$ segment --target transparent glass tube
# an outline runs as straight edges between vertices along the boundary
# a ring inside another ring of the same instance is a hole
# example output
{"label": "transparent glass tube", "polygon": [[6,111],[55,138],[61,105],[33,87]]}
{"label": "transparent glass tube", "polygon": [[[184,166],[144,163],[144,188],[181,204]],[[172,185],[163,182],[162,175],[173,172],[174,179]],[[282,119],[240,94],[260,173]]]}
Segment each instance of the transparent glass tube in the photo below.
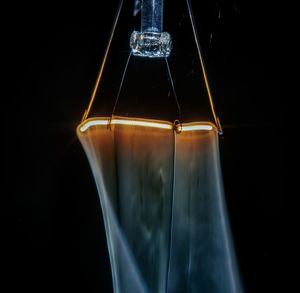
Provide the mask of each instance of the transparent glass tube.
{"label": "transparent glass tube", "polygon": [[142,2],[141,15],[141,32],[152,32],[161,33],[163,28],[163,7],[164,1],[162,0],[143,0]]}

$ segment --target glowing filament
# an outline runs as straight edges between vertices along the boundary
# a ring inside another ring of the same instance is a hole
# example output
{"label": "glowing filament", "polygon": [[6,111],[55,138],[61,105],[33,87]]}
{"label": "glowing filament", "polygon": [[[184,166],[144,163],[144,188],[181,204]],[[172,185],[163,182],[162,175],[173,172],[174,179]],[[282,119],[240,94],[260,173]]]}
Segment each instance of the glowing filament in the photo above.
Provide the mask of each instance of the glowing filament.
{"label": "glowing filament", "polygon": [[[84,132],[88,129],[93,126],[97,126],[120,125],[124,125],[137,126],[150,127],[170,130],[174,129],[174,125],[170,123],[161,121],[156,121],[137,119],[123,119],[119,118],[113,119],[102,118],[104,119],[98,118],[100,119],[95,119],[89,120],[83,123],[79,128],[80,132]],[[206,123],[190,123],[188,124],[180,124],[175,126],[176,130],[179,130],[179,132],[188,131],[195,131],[199,130],[210,131],[214,129],[213,125]]]}
{"label": "glowing filament", "polygon": [[184,124],[182,125],[178,125],[179,130],[182,131],[191,131],[200,130],[204,130],[208,131],[213,130],[213,126],[212,125],[204,124],[185,125]]}
{"label": "glowing filament", "polygon": [[113,119],[111,123],[114,124],[126,125],[139,126],[152,127],[166,129],[171,129],[174,127],[170,124],[157,122],[144,121],[134,120]]}

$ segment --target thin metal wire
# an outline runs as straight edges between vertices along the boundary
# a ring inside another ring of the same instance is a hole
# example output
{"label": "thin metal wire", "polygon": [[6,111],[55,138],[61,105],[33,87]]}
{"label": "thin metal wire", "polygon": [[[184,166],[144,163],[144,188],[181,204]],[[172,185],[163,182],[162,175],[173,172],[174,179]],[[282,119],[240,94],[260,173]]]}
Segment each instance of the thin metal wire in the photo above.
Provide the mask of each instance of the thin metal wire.
{"label": "thin metal wire", "polygon": [[103,72],[107,59],[108,55],[111,45],[116,28],[119,19],[120,13],[122,9],[124,0],[120,0],[120,1],[116,15],[114,21],[112,29],[110,35],[109,39],[105,52],[101,66],[95,85],[89,102],[88,107],[85,111],[82,118],[82,122],[87,119],[96,96],[98,89],[102,76]]}
{"label": "thin metal wire", "polygon": [[211,108],[213,116],[214,119],[219,132],[221,134],[223,133],[221,125],[218,117],[217,117],[215,109],[212,95],[208,79],[202,52],[200,44],[200,42],[197,30],[190,0],[186,0],[186,1],[188,8],[189,15],[196,44],[199,57],[202,70],[204,78],[206,88],[208,95]]}
{"label": "thin metal wire", "polygon": [[166,56],[165,59],[167,67],[170,80],[173,92],[176,102],[178,110],[179,118],[180,121],[181,119],[181,109],[178,98],[175,88],[174,83],[171,72],[167,58]]}
{"label": "thin metal wire", "polygon": [[115,111],[120,95],[123,85],[125,77],[127,70],[132,54],[132,52],[130,52],[126,63],[122,77],[119,88],[117,96],[115,102],[112,112],[111,117],[113,117]]}

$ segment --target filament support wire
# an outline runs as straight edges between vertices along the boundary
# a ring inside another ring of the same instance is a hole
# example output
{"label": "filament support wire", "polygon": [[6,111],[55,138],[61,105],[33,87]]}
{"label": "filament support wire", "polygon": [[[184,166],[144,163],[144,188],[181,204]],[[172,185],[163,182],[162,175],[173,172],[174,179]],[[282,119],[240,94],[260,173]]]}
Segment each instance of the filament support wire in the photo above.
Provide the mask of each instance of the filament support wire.
{"label": "filament support wire", "polygon": [[178,98],[175,88],[173,79],[170,68],[169,63],[166,57],[165,56],[166,65],[168,70],[168,74],[170,79],[170,81],[172,88],[175,100],[176,100],[177,108],[178,108],[179,120],[181,120],[181,109]]}
{"label": "filament support wire", "polygon": [[187,5],[190,19],[194,37],[199,57],[202,71],[208,96],[212,112],[219,134],[223,134],[222,128],[218,117],[217,117],[215,109],[212,95],[208,79],[202,52],[200,44],[200,42],[198,34],[196,27],[195,19],[193,13],[191,4],[190,0],[186,0]]}
{"label": "filament support wire", "polygon": [[120,96],[124,81],[127,70],[132,54],[132,52],[130,52],[126,63],[122,77],[119,88],[116,99],[114,105],[111,116],[112,118],[115,112],[116,107]]}
{"label": "filament support wire", "polygon": [[82,116],[82,121],[86,120],[89,114],[97,93],[98,89],[103,73],[104,68],[107,60],[108,55],[111,45],[119,19],[121,11],[123,6],[124,0],[120,0],[116,15],[113,24],[108,43],[105,52],[101,66],[95,85],[92,93],[88,107],[85,111],[83,117]]}

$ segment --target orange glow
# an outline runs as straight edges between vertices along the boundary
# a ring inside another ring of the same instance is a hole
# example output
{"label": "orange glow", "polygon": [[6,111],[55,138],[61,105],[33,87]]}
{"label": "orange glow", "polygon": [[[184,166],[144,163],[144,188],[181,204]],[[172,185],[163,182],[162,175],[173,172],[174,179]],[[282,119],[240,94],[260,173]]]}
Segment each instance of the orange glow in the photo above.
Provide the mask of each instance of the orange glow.
{"label": "orange glow", "polygon": [[[141,119],[137,118],[118,117],[111,119],[104,117],[100,117],[98,118],[94,118],[88,119],[81,123],[79,127],[80,132],[84,132],[91,127],[98,126],[119,125],[124,125],[137,126],[157,128],[169,130],[174,130],[174,124],[166,121],[154,120]],[[214,125],[210,123],[196,122],[192,123],[186,123],[176,125],[177,130],[180,132],[189,131],[195,131],[199,130],[210,131],[215,129]]]}
{"label": "orange glow", "polygon": [[97,119],[95,120],[88,120],[83,122],[79,127],[79,128],[81,132],[85,132],[86,130],[92,126],[104,125],[108,125],[109,121],[108,119]]}

